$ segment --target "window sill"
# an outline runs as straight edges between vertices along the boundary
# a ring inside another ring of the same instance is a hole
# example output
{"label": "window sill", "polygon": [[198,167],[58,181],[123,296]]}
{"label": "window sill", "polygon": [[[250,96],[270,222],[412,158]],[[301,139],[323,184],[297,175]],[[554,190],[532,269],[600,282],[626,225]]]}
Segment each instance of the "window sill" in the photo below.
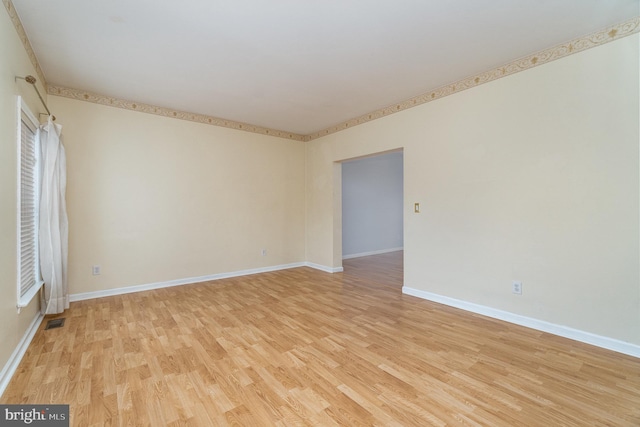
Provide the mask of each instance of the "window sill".
{"label": "window sill", "polygon": [[17,308],[19,313],[21,308],[28,306],[36,295],[37,295],[44,284],[45,283],[41,281],[35,285],[30,288],[24,295],[18,298]]}

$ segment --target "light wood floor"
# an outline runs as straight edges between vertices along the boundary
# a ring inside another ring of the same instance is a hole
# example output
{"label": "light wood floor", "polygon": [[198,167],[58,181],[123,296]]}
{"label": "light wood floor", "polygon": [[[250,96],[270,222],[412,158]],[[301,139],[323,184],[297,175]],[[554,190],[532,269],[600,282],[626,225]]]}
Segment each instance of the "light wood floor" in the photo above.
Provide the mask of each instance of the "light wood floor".
{"label": "light wood floor", "polygon": [[402,294],[402,252],[345,261],[345,273],[331,275],[307,267],[73,303],[63,328],[44,331],[42,325],[2,399],[2,403],[66,403],[70,405],[73,426],[142,425],[337,426],[463,426],[640,426],[640,360],[634,358],[450,308]]}

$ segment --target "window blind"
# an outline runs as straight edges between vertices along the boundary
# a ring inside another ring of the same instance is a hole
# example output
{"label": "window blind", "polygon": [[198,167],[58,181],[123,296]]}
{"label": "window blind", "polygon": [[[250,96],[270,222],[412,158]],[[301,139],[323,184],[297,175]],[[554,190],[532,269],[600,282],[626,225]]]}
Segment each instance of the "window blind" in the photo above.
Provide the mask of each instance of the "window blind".
{"label": "window blind", "polygon": [[37,125],[22,110],[20,126],[20,136],[19,215],[20,219],[19,228],[19,247],[18,251],[19,259],[19,276],[18,280],[19,292],[19,306],[29,302],[21,300],[28,294],[35,294],[41,283],[38,255],[38,237],[39,183],[38,163],[39,153],[37,143]]}

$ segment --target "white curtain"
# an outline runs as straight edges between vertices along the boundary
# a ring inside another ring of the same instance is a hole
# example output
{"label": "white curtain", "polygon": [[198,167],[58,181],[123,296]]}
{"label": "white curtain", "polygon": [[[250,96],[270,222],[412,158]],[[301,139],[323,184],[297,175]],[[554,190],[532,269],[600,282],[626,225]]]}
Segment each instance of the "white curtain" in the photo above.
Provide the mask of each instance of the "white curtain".
{"label": "white curtain", "polygon": [[54,314],[61,313],[69,307],[69,301],[67,283],[68,225],[65,196],[66,188],[66,161],[65,152],[61,139],[62,126],[53,123],[50,116],[48,122],[40,127],[40,144],[42,156],[40,209],[39,218],[39,244],[41,272],[44,283],[44,290],[41,294],[41,311],[45,314]]}

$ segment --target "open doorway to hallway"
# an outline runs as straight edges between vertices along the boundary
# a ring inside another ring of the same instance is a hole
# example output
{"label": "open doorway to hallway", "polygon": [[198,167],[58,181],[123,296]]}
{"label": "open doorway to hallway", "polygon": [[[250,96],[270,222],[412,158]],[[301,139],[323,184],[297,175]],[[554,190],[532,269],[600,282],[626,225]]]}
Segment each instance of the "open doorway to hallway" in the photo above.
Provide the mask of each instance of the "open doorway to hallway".
{"label": "open doorway to hallway", "polygon": [[400,150],[349,160],[342,162],[342,249],[343,267],[346,274],[360,274],[366,277],[369,269],[376,270],[375,277],[385,277],[384,268],[389,269],[389,282],[396,283],[399,289],[402,285],[403,247],[403,152]]}

